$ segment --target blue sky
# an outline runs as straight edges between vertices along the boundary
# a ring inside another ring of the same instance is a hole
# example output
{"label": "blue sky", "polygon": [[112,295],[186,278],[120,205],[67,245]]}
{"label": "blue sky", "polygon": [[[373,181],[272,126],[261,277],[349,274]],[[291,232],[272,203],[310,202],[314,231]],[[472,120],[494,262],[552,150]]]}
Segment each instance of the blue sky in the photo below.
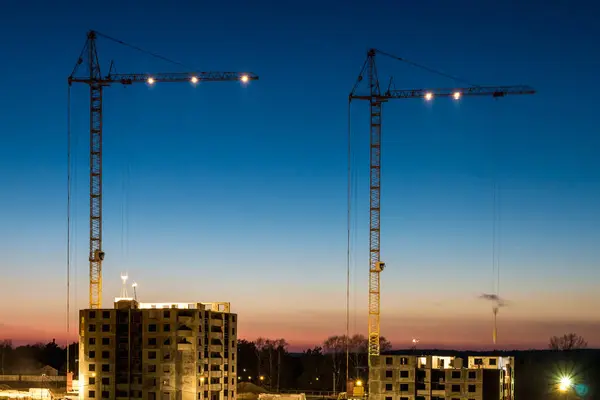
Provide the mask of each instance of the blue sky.
{"label": "blue sky", "polygon": [[[415,335],[425,337],[429,320],[459,316],[486,327],[490,307],[475,298],[492,287],[492,184],[499,185],[501,293],[513,302],[502,313],[507,322],[533,318],[551,325],[540,332],[515,335],[505,345],[544,345],[547,336],[563,333],[565,318],[580,323],[579,332],[593,332],[599,321],[582,305],[598,299],[590,284],[600,277],[596,267],[600,189],[595,94],[598,90],[597,5],[574,7],[567,2],[429,1],[418,2],[242,2],[216,3],[104,2],[101,8],[79,2],[6,2],[0,20],[2,40],[0,138],[0,214],[5,288],[0,295],[0,322],[17,332],[37,317],[47,321],[38,336],[64,334],[67,78],[91,28],[202,70],[253,71],[261,78],[244,88],[235,83],[213,83],[194,88],[184,84],[108,88],[104,97],[105,240],[104,291],[105,305],[119,292],[119,274],[124,268],[139,284],[139,294],[149,301],[228,300],[247,322],[239,328],[243,336],[284,336],[301,346],[344,329],[345,280],[347,98],[370,46],[481,84],[530,84],[539,94],[501,99],[464,99],[458,104],[441,98],[428,105],[418,100],[399,100],[385,105],[383,130],[382,255],[388,265],[383,277],[383,333],[400,346]],[[351,110],[355,173],[352,290],[356,332],[365,330],[367,263],[368,106],[356,101]],[[81,308],[87,304],[87,153],[88,95],[85,86],[72,88],[72,122],[75,160],[73,301]],[[160,72],[185,70],[101,39],[98,44],[104,71],[113,58],[118,72]],[[379,57],[379,74],[384,83],[392,74],[398,88],[454,87],[455,82]],[[489,339],[485,329],[457,328],[456,337],[429,339],[452,344],[473,332],[467,340],[484,345]],[[308,318],[312,332],[302,332],[293,320],[300,314]],[[19,299],[22,311],[12,311],[10,299]]]}

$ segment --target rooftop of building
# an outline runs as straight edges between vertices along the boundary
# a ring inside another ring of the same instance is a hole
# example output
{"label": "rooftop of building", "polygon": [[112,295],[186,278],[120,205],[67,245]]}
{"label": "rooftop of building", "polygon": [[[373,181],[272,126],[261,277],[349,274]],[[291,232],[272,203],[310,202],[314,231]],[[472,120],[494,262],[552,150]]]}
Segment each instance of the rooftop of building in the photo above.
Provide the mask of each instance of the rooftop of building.
{"label": "rooftop of building", "polygon": [[206,310],[215,312],[230,313],[231,309],[230,302],[159,302],[155,303],[139,302],[133,298],[125,297],[119,297],[114,299],[114,308],[103,308],[99,310],[121,309],[124,308],[147,309],[170,309],[193,310]]}

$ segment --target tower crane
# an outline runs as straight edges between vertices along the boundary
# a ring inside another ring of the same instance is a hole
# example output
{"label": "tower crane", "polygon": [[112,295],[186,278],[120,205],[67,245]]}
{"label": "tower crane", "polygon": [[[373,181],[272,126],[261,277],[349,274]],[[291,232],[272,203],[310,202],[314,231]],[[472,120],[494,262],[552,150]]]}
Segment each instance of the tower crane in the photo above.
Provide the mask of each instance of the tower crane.
{"label": "tower crane", "polygon": [[[113,73],[112,62],[108,74],[102,75],[100,66],[96,44],[97,37],[102,37],[133,48],[137,50],[141,49],[95,31],[88,31],[85,45],[68,80],[69,88],[74,83],[82,83],[89,86],[90,102],[90,203],[89,218],[90,222],[89,243],[89,302],[91,310],[101,308],[102,302],[102,264],[105,254],[102,248],[102,203],[103,199],[102,184],[102,164],[103,150],[102,146],[103,130],[102,118],[103,98],[103,90],[114,84],[131,85],[137,83],[143,83],[150,85],[161,82],[178,83],[189,83],[235,81],[246,83],[254,80],[258,80],[258,76],[252,73],[232,72],[211,72],[159,73],[155,74],[139,73],[131,73],[121,74]],[[83,64],[87,64],[87,73],[78,76],[79,67]],[[152,54],[154,56],[166,60],[165,58]]]}
{"label": "tower crane", "polygon": [[[368,333],[368,350],[369,366],[371,366],[373,356],[380,356],[380,275],[386,265],[380,260],[380,239],[381,159],[381,143],[382,105],[390,100],[401,99],[413,99],[417,98],[429,101],[436,97],[449,97],[455,100],[459,100],[464,96],[485,96],[495,98],[499,98],[509,95],[523,95],[534,94],[535,90],[528,86],[473,86],[462,88],[414,89],[397,90],[393,88],[392,79],[386,90],[381,90],[376,65],[376,55],[380,54],[451,78],[451,77],[405,59],[374,49],[369,49],[365,61],[355,84],[349,96],[349,103],[353,100],[369,101],[370,111],[370,191],[369,266]],[[369,91],[365,93],[359,93],[360,84],[365,78],[368,82]]]}

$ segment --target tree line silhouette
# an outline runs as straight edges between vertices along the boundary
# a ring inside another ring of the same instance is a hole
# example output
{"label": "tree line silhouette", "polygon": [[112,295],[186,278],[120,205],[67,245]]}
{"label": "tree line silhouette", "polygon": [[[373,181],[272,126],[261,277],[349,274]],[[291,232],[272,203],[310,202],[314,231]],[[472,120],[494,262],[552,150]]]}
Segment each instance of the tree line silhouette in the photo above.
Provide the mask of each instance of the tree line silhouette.
{"label": "tree line silhouette", "polygon": [[[46,344],[40,343],[15,347],[10,339],[0,340],[0,375],[25,374],[35,374],[37,370],[45,366],[49,366],[55,369],[60,373],[66,372],[66,365],[67,351],[66,346],[62,347],[57,344],[54,340]],[[74,343],[69,346],[69,354],[71,361],[70,365],[74,367],[78,352],[78,343]]]}
{"label": "tree line silhouette", "polygon": [[[354,380],[358,379],[367,380],[367,357],[368,339],[363,335],[358,334],[351,337],[344,335],[329,336],[321,345],[308,349],[301,353],[288,353],[288,345],[285,339],[277,339],[259,338],[253,341],[243,340],[238,340],[238,378],[240,382],[250,382],[270,390],[276,391],[289,388],[298,388],[318,391],[345,390],[346,380],[346,348],[348,347],[349,378]],[[381,351],[388,351],[392,350],[392,344],[384,337],[380,337],[380,343]]]}
{"label": "tree line silhouette", "polygon": [[[297,389],[317,391],[344,391],[346,378],[346,360],[348,360],[349,379],[366,381],[368,376],[367,365],[367,339],[362,335],[355,335],[349,338],[344,335],[337,335],[327,338],[320,346],[315,346],[300,353],[291,353],[288,349],[289,345],[285,339],[258,338],[253,341],[242,339],[238,340],[237,357],[237,373],[239,382],[256,384],[270,391]],[[66,373],[67,348],[59,346],[55,341],[45,344],[37,344],[14,347],[10,340],[2,340],[0,344],[0,375],[19,374],[35,374],[36,370],[46,365],[56,369],[61,375]],[[581,336],[571,333],[550,338],[548,348],[560,352],[587,348],[587,343]],[[77,375],[78,367],[78,343],[72,343],[69,347],[69,369]],[[391,343],[382,336],[380,344],[382,352],[389,352],[392,348]],[[399,351],[410,355],[428,351],[413,349]],[[346,347],[350,353],[346,358]]]}
{"label": "tree line silhouette", "polygon": [[[346,375],[346,345],[348,345],[351,379],[367,379],[367,339],[362,335],[355,335],[349,338],[344,335],[336,335],[328,338],[320,345],[306,350],[301,353],[289,353],[287,340],[281,338],[277,339],[259,338],[253,341],[242,339],[238,341],[237,355],[237,371],[240,382],[250,382],[270,390],[275,391],[292,388],[299,388],[315,390],[344,390]],[[0,344],[0,375],[21,374],[34,374],[42,367],[48,365],[57,370],[61,374],[65,374],[67,369],[67,349],[58,345],[54,340],[46,344],[40,343],[15,347],[10,340],[2,340]],[[72,343],[69,347],[69,370],[77,375],[78,367],[78,343]],[[389,351],[392,347],[389,341],[382,336],[380,342],[382,351]]]}

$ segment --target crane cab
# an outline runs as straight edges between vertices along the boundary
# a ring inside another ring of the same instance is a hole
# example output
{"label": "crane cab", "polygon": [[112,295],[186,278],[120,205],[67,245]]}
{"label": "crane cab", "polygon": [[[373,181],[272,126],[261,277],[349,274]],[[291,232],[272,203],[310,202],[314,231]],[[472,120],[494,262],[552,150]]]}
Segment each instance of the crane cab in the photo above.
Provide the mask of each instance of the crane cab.
{"label": "crane cab", "polygon": [[378,272],[382,272],[384,270],[385,266],[385,262],[383,262],[378,261],[375,265],[375,271]]}
{"label": "crane cab", "polygon": [[105,254],[103,251],[99,250],[95,250],[92,257],[90,259],[91,262],[96,262],[103,261],[104,259]]}

